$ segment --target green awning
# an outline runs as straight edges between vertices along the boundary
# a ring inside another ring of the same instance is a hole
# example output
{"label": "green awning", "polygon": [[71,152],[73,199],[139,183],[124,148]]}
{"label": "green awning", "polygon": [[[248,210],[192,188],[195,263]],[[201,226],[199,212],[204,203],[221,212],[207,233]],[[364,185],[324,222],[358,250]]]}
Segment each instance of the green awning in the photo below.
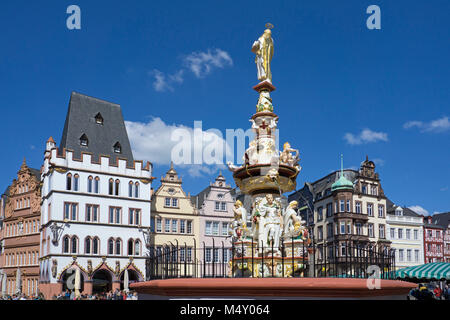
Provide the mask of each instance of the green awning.
{"label": "green awning", "polygon": [[434,263],[429,263],[421,265],[406,268],[396,271],[396,277],[401,278],[411,278],[424,279],[428,279],[433,280],[431,279],[439,280],[443,279],[450,280],[450,263],[440,262],[436,262]]}

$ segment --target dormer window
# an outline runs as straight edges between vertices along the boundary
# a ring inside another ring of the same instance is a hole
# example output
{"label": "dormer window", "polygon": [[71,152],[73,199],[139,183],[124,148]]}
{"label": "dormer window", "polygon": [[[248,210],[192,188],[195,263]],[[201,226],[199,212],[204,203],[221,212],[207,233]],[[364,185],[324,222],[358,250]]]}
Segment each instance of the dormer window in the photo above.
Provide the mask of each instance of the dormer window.
{"label": "dormer window", "polygon": [[397,209],[396,212],[396,216],[402,216],[403,214],[403,210],[399,209]]}
{"label": "dormer window", "polygon": [[95,117],[95,122],[98,124],[103,125],[104,121],[104,120],[100,113],[98,113]]}
{"label": "dormer window", "polygon": [[120,144],[121,143],[117,142],[116,143],[113,147],[115,153],[121,154],[122,153],[122,149]]}
{"label": "dormer window", "polygon": [[86,134],[83,134],[80,138],[80,144],[81,146],[85,146],[87,147],[89,142],[87,137]]}

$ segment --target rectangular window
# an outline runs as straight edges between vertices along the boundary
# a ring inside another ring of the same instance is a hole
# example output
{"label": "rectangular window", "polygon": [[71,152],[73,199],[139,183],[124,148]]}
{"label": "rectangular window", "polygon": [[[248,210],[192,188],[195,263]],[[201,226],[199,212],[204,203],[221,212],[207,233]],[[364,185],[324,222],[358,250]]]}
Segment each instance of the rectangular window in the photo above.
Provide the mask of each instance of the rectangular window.
{"label": "rectangular window", "polygon": [[180,220],[180,233],[184,234],[185,232],[186,234],[186,220]]}
{"label": "rectangular window", "polygon": [[347,234],[352,234],[351,229],[351,223],[347,223]]}
{"label": "rectangular window", "polygon": [[218,210],[216,211],[220,210],[220,202],[216,201],[215,204],[215,210]]}
{"label": "rectangular window", "polygon": [[161,218],[157,218],[156,223],[156,232],[162,232],[162,220]]}
{"label": "rectangular window", "polygon": [[178,231],[178,220],[174,219],[172,221],[172,233],[177,233]]}
{"label": "rectangular window", "polygon": [[331,217],[332,215],[332,203],[328,203],[330,204],[327,204],[326,215],[327,217]]}
{"label": "rectangular window", "polygon": [[345,226],[345,222],[341,222],[340,225],[340,234],[345,234],[346,229]]}
{"label": "rectangular window", "polygon": [[206,248],[205,253],[205,262],[210,263],[211,261],[211,250],[213,249],[209,248]]}
{"label": "rectangular window", "polygon": [[170,232],[170,219],[165,219],[165,232],[168,233]]}
{"label": "rectangular window", "polygon": [[318,228],[318,240],[323,240],[323,227],[321,226],[319,227]]}
{"label": "rectangular window", "polygon": [[64,206],[64,219],[75,221],[77,221],[78,205],[77,203],[65,203]]}
{"label": "rectangular window", "polygon": [[219,248],[214,248],[213,253],[213,257],[215,263],[220,262],[219,255]]}
{"label": "rectangular window", "polygon": [[187,234],[192,234],[192,221],[187,221]]}
{"label": "rectangular window", "polygon": [[418,240],[418,230],[414,230],[414,240]]}
{"label": "rectangular window", "polygon": [[399,228],[398,231],[398,239],[403,239],[403,229]]}
{"label": "rectangular window", "polygon": [[403,249],[399,249],[399,261],[404,261],[404,251]]}
{"label": "rectangular window", "polygon": [[120,224],[121,222],[121,208],[115,208],[115,222],[116,224]]}
{"label": "rectangular window", "polygon": [[206,222],[205,233],[207,235],[212,235],[212,222],[208,221]]}
{"label": "rectangular window", "polygon": [[151,218],[150,223],[150,230],[152,233],[155,232],[155,219],[153,218]]}
{"label": "rectangular window", "polygon": [[374,237],[374,225],[370,223],[369,225],[368,223],[368,233],[369,237]]}
{"label": "rectangular window", "polygon": [[379,225],[379,238],[384,239],[385,237],[385,226],[383,225]]}
{"label": "rectangular window", "polygon": [[192,248],[188,247],[187,249],[186,256],[187,262],[191,262],[192,260]]}
{"label": "rectangular window", "polygon": [[170,207],[171,203],[171,199],[169,198],[165,198],[165,205],[166,207]]}
{"label": "rectangular window", "polygon": [[418,262],[419,260],[419,250],[415,250],[415,262]]}
{"label": "rectangular window", "polygon": [[316,220],[321,221],[323,220],[323,207],[319,207],[318,210],[318,219]]}
{"label": "rectangular window", "polygon": [[333,224],[331,223],[330,222],[327,226],[327,238],[329,238],[333,237]]}
{"label": "rectangular window", "polygon": [[409,249],[407,251],[407,261],[410,262],[411,262],[412,258],[412,251],[413,250]]}
{"label": "rectangular window", "polygon": [[411,238],[411,230],[410,229],[406,229],[406,239],[410,240]]}
{"label": "rectangular window", "polygon": [[115,208],[111,207],[109,209],[109,223],[113,223],[114,221],[114,209]]}
{"label": "rectangular window", "polygon": [[347,200],[346,202],[347,208],[347,212],[351,212],[350,200]]}
{"label": "rectangular window", "polygon": [[356,223],[356,233],[357,235],[361,235],[363,234],[362,229],[362,224],[360,223]]}
{"label": "rectangular window", "polygon": [[395,239],[395,228],[390,228],[390,235],[391,239]]}
{"label": "rectangular window", "polygon": [[218,234],[219,236],[219,222],[213,222],[213,235],[217,236]]}
{"label": "rectangular window", "polygon": [[340,200],[340,212],[345,212],[345,202],[344,200]]}
{"label": "rectangular window", "polygon": [[383,205],[379,205],[378,208],[378,214],[379,218],[383,218],[384,216],[384,207]]}
{"label": "rectangular window", "polygon": [[93,205],[90,204],[86,205],[86,217],[85,217],[87,222],[98,222],[98,216],[99,206],[97,205]]}
{"label": "rectangular window", "polygon": [[227,209],[226,208],[226,204],[227,203],[223,202],[221,204],[221,209],[222,211],[226,211]]}
{"label": "rectangular window", "polygon": [[373,204],[369,203],[367,205],[367,212],[368,216],[373,217]]}
{"label": "rectangular window", "polygon": [[228,223],[224,222],[222,222],[222,236],[228,236]]}
{"label": "rectangular window", "polygon": [[172,207],[173,207],[177,208],[178,206],[178,199],[177,198],[173,198],[172,201]]}

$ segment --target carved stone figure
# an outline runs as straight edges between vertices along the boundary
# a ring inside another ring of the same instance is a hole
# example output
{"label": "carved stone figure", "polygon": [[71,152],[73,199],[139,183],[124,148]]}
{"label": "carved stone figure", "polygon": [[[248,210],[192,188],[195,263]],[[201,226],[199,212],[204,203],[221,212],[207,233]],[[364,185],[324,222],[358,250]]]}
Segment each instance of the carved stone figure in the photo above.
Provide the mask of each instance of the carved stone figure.
{"label": "carved stone figure", "polygon": [[[287,141],[284,145],[283,151],[281,152],[280,153],[280,163],[293,167],[295,167],[300,170],[300,166],[298,164],[299,160],[299,151],[296,149],[291,148],[290,144]],[[295,155],[291,154],[295,152]]]}
{"label": "carved stone figure", "polygon": [[272,194],[267,194],[264,200],[260,202],[257,208],[258,221],[259,225],[259,232],[258,242],[260,246],[263,246],[268,249],[274,248],[275,254],[280,254],[279,245],[279,241],[281,236],[282,228],[282,223],[281,211],[279,205],[275,202]]}
{"label": "carved stone figure", "polygon": [[230,228],[231,226],[231,232],[234,239],[241,239],[244,234],[246,233],[247,229],[246,223],[247,219],[247,212],[242,203],[239,199],[238,199],[234,205],[233,213],[234,211],[234,219],[231,223]]}
{"label": "carved stone figure", "polygon": [[120,273],[120,261],[117,260],[116,263],[115,271],[116,275],[119,275]]}
{"label": "carved stone figure", "polygon": [[52,261],[52,265],[51,269],[53,278],[56,278],[57,274],[57,267],[58,263],[56,259],[53,259]]}
{"label": "carved stone figure", "polygon": [[252,47],[252,52],[256,54],[255,62],[257,65],[258,80],[263,81],[267,80],[272,82],[272,76],[270,68],[270,64],[273,57],[274,51],[273,40],[271,36],[271,29],[266,29],[261,37],[256,41],[254,43]]}
{"label": "carved stone figure", "polygon": [[295,201],[292,201],[285,210],[284,215],[284,238],[288,239],[293,237],[296,238],[300,235],[305,228],[304,226],[305,222],[299,216],[298,218],[296,210],[299,202]]}
{"label": "carved stone figure", "polygon": [[87,263],[88,264],[87,267],[88,275],[91,276],[93,272],[92,261],[93,260],[88,260]]}

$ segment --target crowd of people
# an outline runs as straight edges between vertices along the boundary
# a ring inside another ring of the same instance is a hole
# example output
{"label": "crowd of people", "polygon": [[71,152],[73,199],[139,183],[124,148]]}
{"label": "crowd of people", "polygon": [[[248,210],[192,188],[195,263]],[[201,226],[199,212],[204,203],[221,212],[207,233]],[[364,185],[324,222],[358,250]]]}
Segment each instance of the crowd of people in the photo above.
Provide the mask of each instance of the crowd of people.
{"label": "crowd of people", "polygon": [[24,294],[21,294],[7,295],[1,298],[0,299],[1,300],[45,300],[45,299],[42,293],[38,293],[40,294],[32,295],[28,296]]}
{"label": "crowd of people", "polygon": [[[111,291],[107,292],[92,294],[84,294],[76,295],[75,291],[71,290],[67,290],[64,292],[53,296],[51,300],[138,300],[138,296],[137,292],[133,291],[129,291],[127,292],[116,289],[115,291]],[[2,298],[0,296],[0,300],[46,300],[43,294],[39,293],[35,295],[28,296],[22,293],[22,294],[7,295]]]}
{"label": "crowd of people", "polygon": [[129,291],[127,292],[116,289],[115,291],[111,291],[107,292],[92,294],[81,294],[77,296],[75,292],[67,290],[60,294],[52,296],[52,300],[138,300],[137,292],[133,291]]}
{"label": "crowd of people", "polygon": [[408,296],[408,300],[450,300],[450,289],[447,283],[442,289],[439,284],[429,283],[428,284],[420,283],[416,289],[411,290]]}

